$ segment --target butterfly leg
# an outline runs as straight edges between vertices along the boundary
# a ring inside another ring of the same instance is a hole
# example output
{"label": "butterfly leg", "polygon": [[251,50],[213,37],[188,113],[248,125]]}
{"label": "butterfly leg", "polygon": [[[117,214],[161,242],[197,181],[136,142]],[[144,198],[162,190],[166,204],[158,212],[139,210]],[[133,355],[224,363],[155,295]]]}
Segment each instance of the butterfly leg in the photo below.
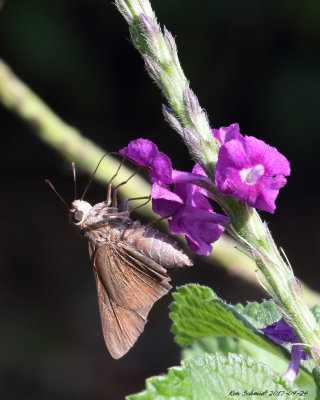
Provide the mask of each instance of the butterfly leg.
{"label": "butterfly leg", "polygon": [[151,196],[142,196],[144,197],[139,197],[135,198],[125,199],[124,203],[123,204],[122,210],[124,211],[128,210],[128,203],[129,201],[138,200],[143,200],[147,199],[148,200],[144,203],[138,206],[131,211],[132,212],[136,211],[139,208],[147,204],[151,200]]}
{"label": "butterfly leg", "polygon": [[138,166],[140,167],[127,178],[129,179],[127,179],[116,186],[113,193],[112,202],[112,207],[117,207],[117,192],[120,186],[124,185],[125,184],[132,178],[140,171],[142,167]]}
{"label": "butterfly leg", "polygon": [[171,215],[167,217],[162,217],[152,221],[145,225],[144,226],[145,230],[147,228],[151,228],[154,225],[162,221],[171,217]]}
{"label": "butterfly leg", "polygon": [[176,214],[174,212],[173,214],[163,217],[161,217],[155,220],[151,221],[143,227],[146,228],[150,228],[154,225],[166,219],[168,219],[174,215]]}
{"label": "butterfly leg", "polygon": [[[112,203],[112,206],[117,207],[117,200],[116,193],[113,194],[113,198],[112,195],[112,185],[111,185],[114,179],[117,177],[120,170],[126,158],[126,154],[125,157],[123,157],[115,173],[112,177],[108,184],[108,185],[106,204],[108,208]],[[118,186],[120,185],[118,185],[115,190],[115,193]],[[112,201],[111,199],[112,196]]]}
{"label": "butterfly leg", "polygon": [[112,192],[112,188],[111,181],[108,185],[107,195],[106,202],[106,206],[108,207],[110,206],[112,202],[111,197]]}

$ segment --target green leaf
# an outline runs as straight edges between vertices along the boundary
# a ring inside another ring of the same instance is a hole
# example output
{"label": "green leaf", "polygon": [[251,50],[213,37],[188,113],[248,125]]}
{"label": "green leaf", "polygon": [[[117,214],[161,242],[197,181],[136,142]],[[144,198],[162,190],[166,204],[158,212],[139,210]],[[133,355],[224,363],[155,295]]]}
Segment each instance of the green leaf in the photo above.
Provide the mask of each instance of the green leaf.
{"label": "green leaf", "polygon": [[320,373],[318,369],[316,368],[314,368],[313,372],[313,376],[315,384],[316,384],[317,390],[316,395],[317,393],[316,399],[320,399]]}
{"label": "green leaf", "polygon": [[[248,357],[235,354],[229,354],[228,357],[217,355],[206,355],[190,360],[182,361],[181,367],[176,367],[170,368],[167,375],[158,376],[147,379],[146,384],[146,390],[138,394],[128,396],[126,400],[208,400],[241,399],[245,397],[262,400],[264,398],[273,399],[286,398],[295,399],[299,398],[298,393],[288,397],[284,393],[299,391],[297,386],[282,378],[281,375],[271,370],[268,366],[256,362],[252,359]],[[275,394],[284,391],[282,396]],[[248,393],[257,391],[256,395]],[[272,392],[277,392],[273,395],[272,396]]]}
{"label": "green leaf", "polygon": [[188,345],[197,339],[212,336],[230,336],[244,339],[254,344],[259,347],[279,355],[279,351],[283,357],[288,358],[288,354],[285,349],[280,346],[275,344],[259,331],[254,325],[261,326],[266,326],[270,322],[262,323],[267,319],[272,320],[272,318],[280,319],[275,314],[274,309],[270,302],[262,303],[262,316],[258,318],[259,312],[259,303],[254,303],[247,308],[240,305],[236,308],[228,305],[215,294],[210,288],[194,284],[190,284],[179,288],[173,295],[175,300],[170,306],[171,311],[170,316],[173,321],[172,331],[175,335],[175,339],[178,344],[183,347]]}
{"label": "green leaf", "polygon": [[[254,345],[245,340],[228,337],[210,337],[199,339],[195,341],[189,346],[182,350],[182,359],[189,359],[209,353],[213,354],[218,353],[227,357],[229,353],[235,353],[248,356],[259,362],[261,362],[267,365],[273,370],[281,374],[285,373],[288,367],[288,361],[281,358],[272,353]],[[309,374],[300,373],[295,383],[299,388],[300,390],[307,391],[310,399],[314,399],[316,394],[316,389],[313,380]],[[314,367],[314,363],[307,368],[310,372]]]}
{"label": "green leaf", "polygon": [[245,355],[255,359],[257,362],[263,362],[276,371],[283,374],[287,370],[288,362],[269,352],[245,340],[228,337],[208,337],[197,340],[187,347],[182,350],[182,359],[188,359],[209,353],[211,354],[218,353],[226,356],[230,353],[235,353]]}
{"label": "green leaf", "polygon": [[245,306],[238,304],[233,307],[241,314],[246,317],[249,322],[258,329],[263,328],[281,319],[282,316],[273,300],[269,300],[261,303],[253,302],[249,303]]}
{"label": "green leaf", "polygon": [[211,336],[213,337],[208,337],[199,339],[193,342],[190,346],[183,348],[182,353],[182,359],[190,359],[196,357],[201,356],[208,353],[213,354],[218,353],[226,356],[230,353],[236,353],[245,355],[252,356],[247,350],[243,344],[245,342],[234,338],[225,336],[223,337],[215,337]]}

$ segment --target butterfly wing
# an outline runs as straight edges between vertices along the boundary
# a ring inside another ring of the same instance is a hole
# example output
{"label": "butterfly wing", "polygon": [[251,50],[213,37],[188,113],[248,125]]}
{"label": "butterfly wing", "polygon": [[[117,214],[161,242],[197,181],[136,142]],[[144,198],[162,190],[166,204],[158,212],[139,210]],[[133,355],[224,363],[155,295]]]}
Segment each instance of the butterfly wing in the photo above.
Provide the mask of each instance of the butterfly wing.
{"label": "butterfly wing", "polygon": [[169,278],[164,268],[129,246],[122,243],[106,244],[95,246],[91,243],[89,249],[93,264],[97,287],[99,307],[104,338],[108,349],[114,358],[120,358],[132,347],[144,329],[148,314],[153,304],[170,290]]}

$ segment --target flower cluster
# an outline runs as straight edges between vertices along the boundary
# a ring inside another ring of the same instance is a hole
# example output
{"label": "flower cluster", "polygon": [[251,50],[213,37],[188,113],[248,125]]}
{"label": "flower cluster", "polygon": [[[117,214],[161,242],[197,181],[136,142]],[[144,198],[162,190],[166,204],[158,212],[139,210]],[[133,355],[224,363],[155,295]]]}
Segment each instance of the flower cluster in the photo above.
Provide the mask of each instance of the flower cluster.
{"label": "flower cluster", "polygon": [[[211,244],[217,240],[224,230],[224,226],[230,222],[229,218],[214,212],[208,198],[214,199],[206,190],[199,186],[202,183],[213,184],[202,169],[197,163],[191,173],[173,169],[169,157],[160,151],[154,143],[146,139],[137,139],[124,148],[120,152],[141,165],[149,169],[149,176],[152,183],[151,197],[153,211],[163,217],[169,218],[169,226],[172,234],[184,234],[192,252],[203,255],[208,255],[212,249]],[[246,202],[253,207],[274,213],[275,201],[281,187],[285,186],[286,178],[290,173],[290,165],[286,158],[274,148],[253,137],[241,135],[238,124],[233,124],[228,127],[222,127],[218,130],[212,129],[212,133],[219,147],[218,160],[215,171],[215,187],[224,194]]]}
{"label": "flower cluster", "polygon": [[[170,218],[169,223],[169,228],[173,234],[184,234],[191,250],[197,254],[203,255],[207,255],[212,251],[211,243],[215,242],[220,236],[224,230],[224,226],[229,222],[229,218],[214,212],[210,203],[206,197],[211,197],[205,190],[196,185],[202,182],[211,183],[200,166],[196,165],[191,173],[172,169],[171,161],[164,153],[160,152],[155,144],[146,139],[138,139],[129,143],[128,147],[120,150],[120,153],[125,155],[141,165],[149,168],[149,175],[150,179],[153,184],[151,189],[152,205],[153,211],[163,217]],[[175,186],[172,191],[171,186]]]}
{"label": "flower cluster", "polygon": [[293,330],[286,322],[282,317],[280,320],[260,330],[273,341],[278,344],[282,344],[293,343],[291,354],[291,360],[289,364],[288,370],[284,376],[291,381],[294,381],[296,378],[299,370],[300,364],[301,359],[305,360],[310,358],[303,350],[301,345],[296,344],[300,342],[298,338]]}

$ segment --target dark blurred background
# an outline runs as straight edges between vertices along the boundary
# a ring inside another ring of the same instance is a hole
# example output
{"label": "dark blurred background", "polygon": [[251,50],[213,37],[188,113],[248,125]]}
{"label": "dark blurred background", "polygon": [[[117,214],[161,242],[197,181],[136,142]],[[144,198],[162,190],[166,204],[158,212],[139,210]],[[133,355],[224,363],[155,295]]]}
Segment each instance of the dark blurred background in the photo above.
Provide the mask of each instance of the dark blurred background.
{"label": "dark blurred background", "polygon": [[[106,351],[101,333],[94,282],[86,245],[69,226],[65,209],[43,181],[48,176],[68,199],[73,191],[70,167],[61,157],[43,144],[24,123],[0,106],[0,126],[1,138],[0,157],[2,176],[0,203],[1,221],[1,256],[0,399],[25,399],[116,400],[142,389],[146,377],[164,372],[179,361],[180,351],[169,331],[168,305],[172,299],[169,294],[153,308],[145,331],[133,349],[122,360],[114,361]],[[297,275],[314,289],[319,290],[319,266],[317,249],[320,243],[319,218],[319,152],[320,138],[319,121],[320,77],[320,2],[316,0],[242,0],[152,0],[159,19],[176,37],[182,66],[203,107],[207,110],[213,128],[239,121],[242,134],[253,135],[278,148],[292,163],[292,175],[279,197],[275,216],[264,214],[278,243],[284,247]],[[191,170],[192,163],[178,136],[163,120],[161,113],[163,98],[144,70],[141,58],[130,42],[127,25],[110,0],[7,0],[0,14],[0,40],[1,56],[25,82],[29,85],[64,119],[107,150],[116,151],[135,138],[148,137],[173,159],[175,169]],[[198,257],[195,268],[187,272],[174,273],[174,284],[197,282],[211,286],[220,296],[230,302],[262,299],[266,295],[242,281],[234,278]],[[106,190],[94,184],[88,199],[94,202],[100,201]]]}

